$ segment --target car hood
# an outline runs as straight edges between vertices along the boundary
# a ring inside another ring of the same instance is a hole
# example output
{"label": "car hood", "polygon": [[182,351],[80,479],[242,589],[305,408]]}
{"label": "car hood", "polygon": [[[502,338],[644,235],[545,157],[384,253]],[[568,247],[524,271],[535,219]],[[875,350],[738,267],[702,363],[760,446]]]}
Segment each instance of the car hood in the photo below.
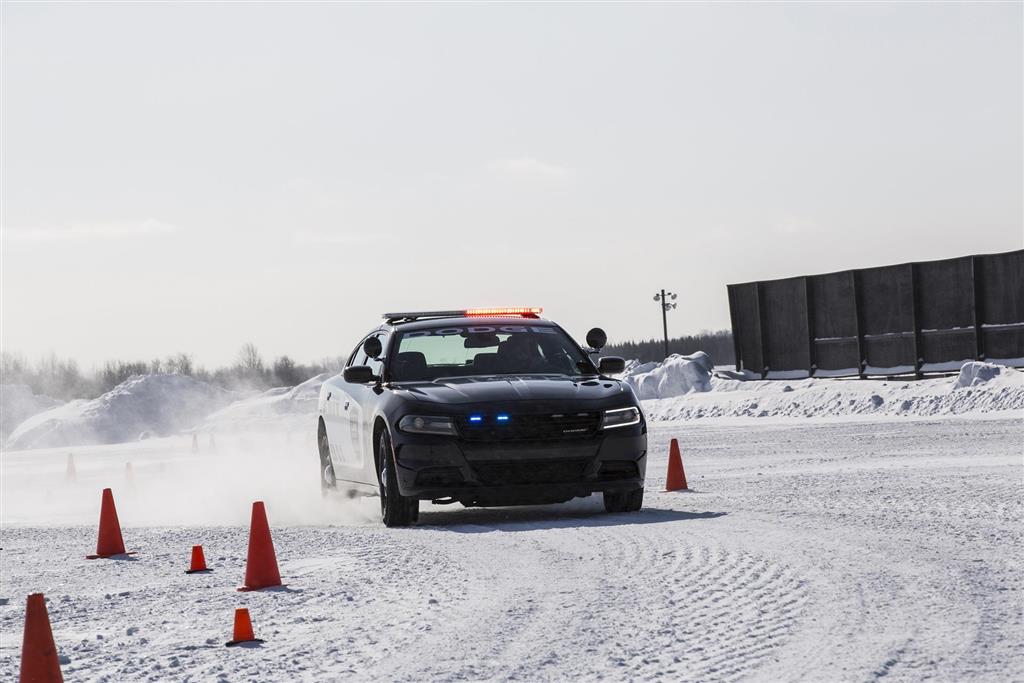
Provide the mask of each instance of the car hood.
{"label": "car hood", "polygon": [[602,378],[576,378],[561,376],[493,376],[489,377],[463,377],[439,379],[432,382],[401,383],[392,386],[412,400],[444,404],[463,404],[496,403],[515,401],[544,401],[605,400],[618,396],[627,396],[630,390],[623,382]]}

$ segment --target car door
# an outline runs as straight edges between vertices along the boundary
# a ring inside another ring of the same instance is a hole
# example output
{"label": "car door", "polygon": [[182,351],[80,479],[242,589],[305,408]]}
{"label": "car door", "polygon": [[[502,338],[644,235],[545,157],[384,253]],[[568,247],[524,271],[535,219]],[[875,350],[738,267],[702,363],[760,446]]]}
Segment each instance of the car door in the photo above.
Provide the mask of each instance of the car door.
{"label": "car door", "polygon": [[[371,443],[372,429],[370,422],[374,414],[374,407],[382,390],[373,384],[347,384],[348,403],[343,412],[347,417],[349,428],[349,439],[346,445],[346,465],[352,468],[353,480],[369,484],[377,484],[373,453],[376,444]],[[375,375],[379,377],[383,371],[384,357],[370,358],[360,348],[353,365],[368,365]],[[379,331],[367,336],[380,338],[383,350],[387,348],[387,332]]]}

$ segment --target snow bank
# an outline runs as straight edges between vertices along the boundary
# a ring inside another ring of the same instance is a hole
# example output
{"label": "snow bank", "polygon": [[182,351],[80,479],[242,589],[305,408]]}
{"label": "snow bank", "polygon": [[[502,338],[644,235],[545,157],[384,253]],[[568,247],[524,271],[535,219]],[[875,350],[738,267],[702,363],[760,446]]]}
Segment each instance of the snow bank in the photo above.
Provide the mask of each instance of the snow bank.
{"label": "snow bank", "polygon": [[1010,369],[996,364],[980,362],[968,362],[963,364],[955,381],[955,387],[962,388],[976,386],[981,386],[1003,374],[1004,370],[1016,371]]}
{"label": "snow bank", "polygon": [[237,401],[207,416],[196,430],[204,432],[225,432],[281,430],[306,429],[311,433],[315,432],[316,409],[321,385],[332,374],[324,372],[292,388],[275,388],[253,397]]}
{"label": "snow bank", "polygon": [[641,400],[670,398],[695,392],[706,392],[711,390],[711,375],[714,366],[709,356],[702,351],[686,356],[674,354],[661,363],[653,362],[641,364],[634,364],[628,367],[622,378],[630,385]]}
{"label": "snow bank", "polygon": [[26,419],[41,412],[61,405],[63,401],[43,395],[36,395],[29,386],[22,384],[5,384],[0,386],[0,439],[4,438]]}
{"label": "snow bank", "polygon": [[234,398],[235,394],[180,374],[156,374],[131,377],[110,391],[93,400],[77,400],[30,417],[13,430],[6,443],[8,449],[40,448],[76,445],[116,443],[136,440],[144,433],[159,436],[167,435],[187,428]]}
{"label": "snow bank", "polygon": [[745,381],[720,377],[710,378],[710,391],[668,398],[643,401],[648,418],[659,420],[736,417],[761,417],[814,418],[859,415],[895,416],[931,416],[1024,410],[1024,373],[1011,368],[989,363],[969,362],[964,364],[957,378],[939,378],[909,381],[810,378],[796,381]]}

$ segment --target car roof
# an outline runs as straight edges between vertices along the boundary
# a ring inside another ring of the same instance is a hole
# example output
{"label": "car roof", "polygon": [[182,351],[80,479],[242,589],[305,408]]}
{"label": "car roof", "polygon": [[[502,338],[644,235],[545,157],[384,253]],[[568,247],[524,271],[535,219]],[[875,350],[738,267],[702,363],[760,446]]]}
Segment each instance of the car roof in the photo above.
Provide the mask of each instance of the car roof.
{"label": "car roof", "polygon": [[391,328],[397,331],[410,331],[448,327],[476,326],[521,326],[544,327],[557,327],[555,323],[547,319],[539,318],[502,316],[496,317],[472,316],[466,317],[428,318],[409,321],[392,323]]}

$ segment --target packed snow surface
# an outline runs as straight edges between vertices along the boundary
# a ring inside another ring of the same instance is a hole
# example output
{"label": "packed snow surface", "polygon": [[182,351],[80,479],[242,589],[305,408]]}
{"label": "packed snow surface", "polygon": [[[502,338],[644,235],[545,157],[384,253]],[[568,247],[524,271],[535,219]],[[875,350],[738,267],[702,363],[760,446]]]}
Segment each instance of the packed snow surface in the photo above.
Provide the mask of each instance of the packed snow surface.
{"label": "packed snow surface", "polygon": [[0,439],[4,439],[20,424],[27,418],[54,407],[61,405],[63,401],[43,395],[34,394],[29,386],[22,384],[2,384],[0,388]]}
{"label": "packed snow surface", "polygon": [[[393,680],[628,680],[719,681],[1012,680],[1024,670],[1021,555],[1022,539],[1021,420],[1003,417],[914,419],[875,415],[859,420],[806,422],[760,420],[657,423],[651,429],[645,508],[636,514],[604,514],[596,497],[558,506],[482,509],[424,505],[418,527],[388,530],[377,521],[377,499],[321,498],[312,437],[219,438],[193,454],[190,436],[74,449],[75,476],[67,477],[68,449],[3,453],[0,610],[0,681],[17,678],[26,594],[44,592],[66,680],[254,681]],[[285,588],[241,594],[251,501],[265,499]],[[100,489],[113,486],[130,559],[86,561],[95,546]],[[691,492],[661,493],[671,437],[679,438]],[[235,607],[248,607],[262,645],[227,649]],[[203,544],[212,573],[184,575],[192,544]]]}
{"label": "packed snow surface", "polygon": [[70,445],[114,443],[137,440],[142,436],[165,436],[191,427],[203,417],[232,400],[233,394],[217,387],[180,374],[151,374],[131,377],[100,397],[92,400],[77,400],[30,417],[16,427],[7,439],[6,446],[10,449],[41,448]]}

